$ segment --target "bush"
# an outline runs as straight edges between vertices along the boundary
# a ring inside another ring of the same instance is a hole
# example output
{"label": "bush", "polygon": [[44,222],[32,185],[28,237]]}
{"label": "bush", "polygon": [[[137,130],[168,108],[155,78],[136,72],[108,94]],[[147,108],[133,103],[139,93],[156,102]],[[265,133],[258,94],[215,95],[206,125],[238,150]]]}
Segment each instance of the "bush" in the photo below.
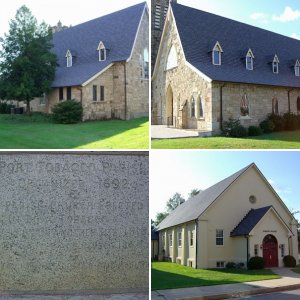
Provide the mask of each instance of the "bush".
{"label": "bush", "polygon": [[283,116],[285,126],[284,127],[285,130],[296,130],[298,126],[298,120],[296,115],[291,113],[285,113]]}
{"label": "bush", "polygon": [[236,268],[236,264],[233,262],[228,262],[225,267],[225,268],[230,269],[235,269]]}
{"label": "bush", "polygon": [[287,256],[284,256],[283,261],[285,267],[289,267],[291,268],[296,266],[296,260],[293,256],[289,255],[285,255]]}
{"label": "bush", "polygon": [[82,113],[82,107],[81,103],[74,100],[66,100],[55,105],[52,109],[53,116],[53,120],[58,123],[67,124],[77,123],[81,121]]}
{"label": "bush", "polygon": [[285,129],[285,121],[283,117],[284,116],[282,116],[275,114],[270,114],[267,119],[273,122],[274,126],[274,131],[281,131]]}
{"label": "bush", "polygon": [[11,104],[9,104],[6,102],[0,102],[0,114],[10,114],[11,112],[11,108],[15,108],[15,106]]}
{"label": "bush", "polygon": [[248,129],[248,135],[251,136],[258,136],[262,134],[263,133],[261,128],[256,126],[250,126]]}
{"label": "bush", "polygon": [[257,269],[263,269],[264,267],[264,261],[262,257],[256,256],[255,257],[251,257],[248,262],[248,269],[252,270]]}
{"label": "bush", "polygon": [[273,132],[275,126],[273,122],[267,119],[268,120],[265,120],[260,123],[260,127],[264,133],[269,133]]}
{"label": "bush", "polygon": [[246,137],[248,134],[248,130],[244,127],[241,125],[239,120],[231,119],[230,117],[229,121],[224,122],[223,133],[225,136],[234,137]]}

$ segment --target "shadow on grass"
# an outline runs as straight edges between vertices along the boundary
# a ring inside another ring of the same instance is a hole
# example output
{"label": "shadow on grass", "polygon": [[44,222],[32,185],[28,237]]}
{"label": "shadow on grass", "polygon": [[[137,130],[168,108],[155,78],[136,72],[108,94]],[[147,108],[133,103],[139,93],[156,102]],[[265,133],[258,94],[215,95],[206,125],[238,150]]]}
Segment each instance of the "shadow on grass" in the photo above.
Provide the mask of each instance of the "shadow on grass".
{"label": "shadow on grass", "polygon": [[248,137],[248,139],[259,140],[268,140],[277,141],[296,142],[300,142],[300,130],[295,130],[297,131],[287,131],[275,132],[268,134],[264,134],[260,136],[252,137]]}
{"label": "shadow on grass", "polygon": [[91,148],[105,148],[112,149],[121,148],[142,149],[148,147],[148,133],[146,123],[149,119],[145,117],[126,121],[120,120],[98,121],[93,121],[69,125],[52,123],[46,120],[44,121],[39,120],[31,121],[30,117],[26,118],[18,117],[11,119],[10,116],[2,116],[0,118],[0,148],[21,149],[54,149]]}

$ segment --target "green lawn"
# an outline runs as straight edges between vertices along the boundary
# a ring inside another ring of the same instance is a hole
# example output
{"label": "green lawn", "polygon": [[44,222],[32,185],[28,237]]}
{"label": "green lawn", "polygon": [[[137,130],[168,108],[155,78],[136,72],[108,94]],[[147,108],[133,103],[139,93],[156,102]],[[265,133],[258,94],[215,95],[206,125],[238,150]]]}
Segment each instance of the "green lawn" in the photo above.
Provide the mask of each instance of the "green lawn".
{"label": "green lawn", "polygon": [[195,269],[173,263],[163,262],[152,262],[152,273],[151,277],[152,283],[151,289],[153,290],[188,287],[203,286],[237,283],[251,281],[274,279],[280,278],[280,276],[276,275],[270,270],[246,270],[212,269]]}
{"label": "green lawn", "polygon": [[119,120],[86,122],[77,124],[63,125],[65,124],[56,124],[36,116],[31,117],[20,115],[0,115],[0,149],[148,149],[149,145],[149,135],[148,131],[149,127],[148,118],[142,118],[125,121]]}
{"label": "green lawn", "polygon": [[286,131],[273,133],[269,134],[265,134],[257,137],[239,138],[216,137],[212,137],[169,139],[156,139],[152,140],[152,148],[155,149],[300,149],[300,130],[295,131]]}
{"label": "green lawn", "polygon": [[300,268],[296,268],[294,269],[291,270],[293,271],[300,274]]}

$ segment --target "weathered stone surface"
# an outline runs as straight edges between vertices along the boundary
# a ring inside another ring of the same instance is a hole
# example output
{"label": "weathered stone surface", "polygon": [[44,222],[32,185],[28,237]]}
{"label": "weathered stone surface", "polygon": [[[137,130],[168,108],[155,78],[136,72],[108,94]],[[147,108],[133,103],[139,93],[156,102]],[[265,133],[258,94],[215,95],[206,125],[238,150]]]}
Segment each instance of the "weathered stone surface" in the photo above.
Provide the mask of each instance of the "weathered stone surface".
{"label": "weathered stone surface", "polygon": [[104,293],[142,291],[148,290],[148,152],[137,153],[117,152],[111,153],[100,152],[95,154],[82,153],[78,154],[56,153],[10,153],[0,155],[0,254],[0,291],[44,291],[70,293],[90,290]]}

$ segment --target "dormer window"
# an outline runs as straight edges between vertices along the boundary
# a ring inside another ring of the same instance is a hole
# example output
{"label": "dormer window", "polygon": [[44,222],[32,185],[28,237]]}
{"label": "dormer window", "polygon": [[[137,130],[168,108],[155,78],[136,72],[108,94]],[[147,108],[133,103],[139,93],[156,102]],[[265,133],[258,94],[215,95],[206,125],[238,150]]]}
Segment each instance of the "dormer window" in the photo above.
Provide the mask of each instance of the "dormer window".
{"label": "dormer window", "polygon": [[298,59],[297,60],[294,67],[295,71],[295,76],[300,76],[300,63]]}
{"label": "dormer window", "polygon": [[275,55],[273,60],[272,65],[273,72],[274,74],[278,74],[279,72],[279,60],[277,56],[278,55]]}
{"label": "dormer window", "polygon": [[71,50],[68,50],[65,57],[66,57],[67,61],[67,67],[72,67],[72,55],[70,51]]}
{"label": "dormer window", "polygon": [[253,62],[254,56],[252,51],[250,50],[252,49],[249,49],[246,56],[246,69],[249,70],[253,70]]}
{"label": "dormer window", "polygon": [[102,41],[100,41],[100,42],[97,49],[99,52],[99,61],[105,61],[106,59],[106,49]]}
{"label": "dormer window", "polygon": [[214,47],[212,51],[212,61],[213,65],[221,65],[221,54],[223,51],[219,43],[220,42],[217,42]]}

